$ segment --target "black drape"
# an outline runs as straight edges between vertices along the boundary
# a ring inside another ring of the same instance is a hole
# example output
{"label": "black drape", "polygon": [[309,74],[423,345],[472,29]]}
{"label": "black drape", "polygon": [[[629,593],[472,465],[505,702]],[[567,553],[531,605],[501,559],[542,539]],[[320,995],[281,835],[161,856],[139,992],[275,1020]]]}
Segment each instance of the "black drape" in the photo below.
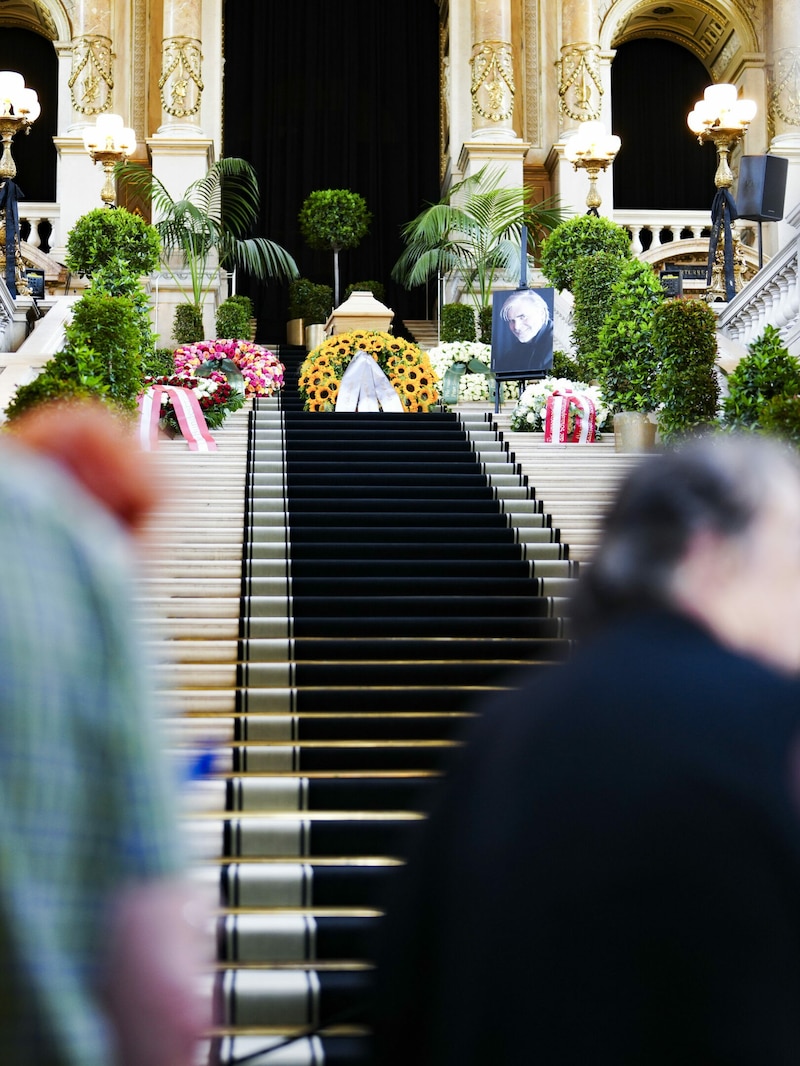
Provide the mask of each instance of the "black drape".
{"label": "black drape", "polygon": [[16,181],[28,200],[51,203],[56,201],[56,171],[57,155],[53,140],[57,130],[58,89],[57,84],[57,57],[52,42],[37,33],[14,27],[3,27],[0,31],[0,69],[16,71],[23,75],[26,85],[36,90],[41,106],[41,114],[31,127],[28,134],[15,137],[12,146],[12,154],[17,167]]}
{"label": "black drape", "polygon": [[699,60],[679,45],[660,39],[641,39],[622,44],[617,50],[611,68],[613,131],[621,137],[622,147],[613,167],[615,207],[633,209],[698,210],[710,210],[715,192],[714,179],[716,156],[712,145],[699,145],[687,125],[686,117],[712,79]]}
{"label": "black drape", "polygon": [[[316,189],[345,188],[362,194],[374,216],[370,232],[358,248],[340,254],[342,295],[348,283],[367,280],[382,281],[397,319],[427,317],[427,295],[423,286],[408,292],[390,280],[390,270],[404,248],[399,230],[427,204],[439,198],[438,157],[438,10],[435,0],[404,0],[399,4],[360,0],[289,0],[288,4],[253,0],[225,0],[224,155],[247,158],[257,169],[263,199],[258,232],[285,246],[295,257],[303,277],[333,285],[333,255],[309,250],[300,235],[297,217],[305,197]],[[284,341],[288,291],[286,285],[257,286],[243,278],[238,288],[254,298],[259,319],[259,341]]]}

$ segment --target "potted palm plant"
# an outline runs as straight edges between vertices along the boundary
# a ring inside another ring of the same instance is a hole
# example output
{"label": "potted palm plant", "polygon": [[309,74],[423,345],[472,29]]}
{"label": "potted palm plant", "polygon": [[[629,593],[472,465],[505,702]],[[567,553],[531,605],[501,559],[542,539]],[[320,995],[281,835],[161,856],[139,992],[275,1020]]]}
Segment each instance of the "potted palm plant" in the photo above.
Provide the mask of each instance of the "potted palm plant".
{"label": "potted palm plant", "polygon": [[520,269],[523,225],[531,235],[550,231],[562,221],[564,213],[553,200],[534,206],[528,188],[505,186],[501,172],[485,167],[451,187],[442,200],[429,206],[402,229],[406,247],[392,270],[392,278],[409,288],[441,275],[456,275],[478,313],[491,308],[492,289],[508,271]]}
{"label": "potted palm plant", "polygon": [[267,238],[248,236],[258,219],[260,204],[259,186],[255,170],[246,160],[233,157],[219,159],[210,167],[205,176],[191,184],[179,199],[174,199],[161,181],[142,165],[128,162],[119,165],[120,181],[151,196],[154,214],[157,220],[154,224],[162,243],[162,265],[186,300],[201,313],[207,297],[217,283],[220,269],[240,269],[260,281],[293,279],[299,273],[294,259],[284,248]]}

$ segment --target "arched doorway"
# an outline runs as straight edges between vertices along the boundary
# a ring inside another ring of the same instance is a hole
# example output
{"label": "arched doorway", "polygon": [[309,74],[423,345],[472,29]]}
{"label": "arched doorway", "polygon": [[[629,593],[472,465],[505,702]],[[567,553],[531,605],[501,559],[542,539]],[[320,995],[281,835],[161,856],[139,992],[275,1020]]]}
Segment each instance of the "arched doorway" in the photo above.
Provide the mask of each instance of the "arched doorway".
{"label": "arched doorway", "polygon": [[715,154],[712,145],[700,146],[687,127],[686,116],[712,79],[701,62],[685,48],[666,39],[642,38],[619,44],[611,66],[612,124],[614,132],[622,138],[622,148],[613,167],[615,207],[623,209],[703,210],[710,208],[714,193]]}

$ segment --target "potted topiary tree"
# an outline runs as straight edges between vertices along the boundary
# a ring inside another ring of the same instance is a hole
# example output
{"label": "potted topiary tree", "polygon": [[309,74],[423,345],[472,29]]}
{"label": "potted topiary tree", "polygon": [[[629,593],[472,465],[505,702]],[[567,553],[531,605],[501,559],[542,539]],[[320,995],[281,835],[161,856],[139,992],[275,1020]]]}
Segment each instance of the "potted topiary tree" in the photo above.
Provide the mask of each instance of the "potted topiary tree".
{"label": "potted topiary tree", "polygon": [[157,230],[138,215],[121,208],[100,208],[91,211],[79,218],[69,232],[67,239],[65,264],[70,271],[79,275],[90,277],[113,260],[123,263],[130,274],[137,278],[150,274],[158,266],[161,250],[161,242]]}
{"label": "potted topiary tree", "polygon": [[763,417],[766,409],[774,399],[800,395],[800,365],[783,344],[779,331],[774,326],[767,326],[761,335],[752,341],[748,347],[748,351],[728,377],[728,394],[723,403],[723,415],[726,425],[732,429],[742,431],[761,429]]}
{"label": "potted topiary tree", "polygon": [[656,406],[655,386],[657,362],[653,341],[653,316],[664,298],[663,288],[651,268],[637,259],[624,262],[619,280],[612,285],[610,309],[599,332],[597,355],[595,361],[602,394],[614,416],[616,448],[620,451],[641,451],[652,446],[655,436],[655,424],[649,416]]}
{"label": "potted topiary tree", "polygon": [[571,279],[573,298],[572,321],[572,339],[576,361],[579,369],[579,380],[591,380],[596,376],[601,365],[597,354],[600,330],[611,307],[613,286],[620,278],[623,266],[627,259],[614,252],[602,251],[580,257],[575,264]]}
{"label": "potted topiary tree", "polygon": [[344,189],[324,189],[311,192],[302,205],[298,218],[303,238],[312,249],[333,251],[334,265],[334,306],[338,306],[340,293],[339,272],[339,253],[343,250],[355,248],[367,234],[372,216],[363,197],[357,193]]}
{"label": "potted topiary tree", "polygon": [[440,336],[441,343],[458,342],[474,342],[476,338],[476,330],[475,313],[472,307],[461,303],[444,304],[441,311]]}
{"label": "potted topiary tree", "polygon": [[626,260],[631,258],[630,236],[627,230],[605,218],[588,215],[583,215],[567,219],[556,226],[542,244],[541,267],[544,274],[556,289],[573,291],[574,275],[581,258],[602,252]]}
{"label": "potted topiary tree", "polygon": [[[286,335],[289,343],[301,346],[305,337],[306,346],[310,351],[321,342],[324,334],[324,324],[327,320],[333,307],[333,290],[331,286],[312,282],[305,278],[297,278],[289,285],[289,328]],[[292,322],[299,323],[299,329],[292,330]]]}
{"label": "potted topiary tree", "polygon": [[717,353],[715,314],[703,299],[666,299],[655,311],[653,317],[653,343],[658,366],[655,385],[655,399],[659,405],[658,426],[661,441],[666,444],[673,443],[683,437],[718,423],[719,385],[715,369]]}

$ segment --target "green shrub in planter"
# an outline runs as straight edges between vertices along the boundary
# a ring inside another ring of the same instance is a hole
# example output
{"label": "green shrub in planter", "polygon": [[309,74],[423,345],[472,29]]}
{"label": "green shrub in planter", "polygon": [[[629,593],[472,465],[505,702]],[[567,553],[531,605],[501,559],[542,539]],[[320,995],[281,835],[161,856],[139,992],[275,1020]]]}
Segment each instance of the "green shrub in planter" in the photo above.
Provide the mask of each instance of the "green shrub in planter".
{"label": "green shrub in planter", "polygon": [[760,421],[762,431],[786,441],[796,448],[800,448],[800,396],[777,396],[765,403],[761,410]]}
{"label": "green shrub in planter", "polygon": [[551,373],[553,377],[566,379],[570,381],[584,381],[588,380],[582,374],[581,368],[576,360],[572,358],[562,351],[558,350],[554,350],[553,355],[553,363]]}
{"label": "green shrub in planter", "polygon": [[478,331],[479,339],[481,343],[491,344],[492,330],[493,310],[491,306],[483,307],[478,311]]}
{"label": "green shrub in planter", "polygon": [[650,267],[638,260],[628,260],[623,265],[619,279],[612,287],[612,303],[599,334],[597,355],[594,361],[602,393],[612,412],[632,411],[649,412],[656,407],[655,386],[657,364],[653,341],[653,316],[664,299],[663,287]]}
{"label": "green shrub in planter", "polygon": [[289,319],[303,319],[304,325],[319,324],[325,324],[333,308],[333,288],[328,285],[315,283],[305,278],[299,278],[292,281],[289,286]]}
{"label": "green shrub in planter", "polygon": [[741,359],[728,378],[728,394],[723,403],[723,415],[726,425],[735,430],[756,430],[761,427],[763,411],[774,397],[790,397],[800,393],[800,364],[796,358],[790,355],[781,339],[779,331],[772,326],[767,326],[762,334],[748,345],[748,353]]}
{"label": "green shrub in planter", "polygon": [[301,233],[308,246],[313,249],[333,251],[334,261],[334,290],[335,306],[339,304],[339,253],[343,250],[355,248],[367,234],[373,216],[361,194],[345,189],[324,189],[311,192],[303,203],[298,217]]}
{"label": "green shrub in planter", "polygon": [[120,259],[112,259],[108,264],[95,272],[88,293],[101,294],[114,297],[123,296],[131,301],[135,309],[139,335],[139,355],[141,360],[153,351],[157,337],[152,328],[150,313],[150,302],[138,276],[129,271],[124,261]]}
{"label": "green shrub in planter", "polygon": [[185,303],[176,304],[171,336],[176,342],[178,346],[189,344],[205,339],[202,311],[193,304]]}
{"label": "green shrub in planter", "polygon": [[631,259],[630,236],[627,230],[605,218],[588,215],[582,215],[567,219],[559,224],[543,241],[541,257],[541,270],[556,289],[573,291],[574,272],[579,259],[604,251],[623,259]]}
{"label": "green shrub in planter", "polygon": [[364,281],[354,283],[347,286],[345,290],[344,299],[347,300],[352,293],[357,291],[362,292],[371,292],[377,301],[385,305],[386,299],[385,287],[381,282],[375,281]]}
{"label": "green shrub in planter", "polygon": [[152,377],[169,376],[175,374],[174,353],[173,348],[158,348],[151,354],[146,355],[143,361],[143,374]]}
{"label": "green shrub in planter", "polygon": [[232,339],[248,339],[251,331],[250,317],[245,306],[229,298],[221,303],[217,311],[215,319],[216,337]]}
{"label": "green shrub in planter", "polygon": [[653,317],[653,338],[658,367],[655,392],[659,403],[658,426],[662,442],[670,443],[700,430],[704,430],[718,423],[719,387],[715,366],[717,353],[716,332],[716,316],[705,301],[697,299],[672,299],[664,302],[657,308]]}
{"label": "green shrub in planter", "polygon": [[440,343],[461,342],[474,342],[476,338],[475,312],[473,308],[467,305],[458,303],[451,303],[442,305],[440,327]]}
{"label": "green shrub in planter", "polygon": [[137,278],[150,273],[157,268],[160,259],[161,243],[157,230],[138,215],[121,208],[100,208],[89,212],[78,219],[68,234],[65,264],[73,273],[91,276],[114,260],[122,260],[131,274]]}
{"label": "green shrub in planter", "polygon": [[625,260],[615,253],[601,251],[581,258],[575,264],[573,276],[573,325],[572,336],[579,373],[579,380],[589,380],[597,374],[600,365],[597,360],[598,338],[606,316],[611,308],[613,286],[620,278]]}

